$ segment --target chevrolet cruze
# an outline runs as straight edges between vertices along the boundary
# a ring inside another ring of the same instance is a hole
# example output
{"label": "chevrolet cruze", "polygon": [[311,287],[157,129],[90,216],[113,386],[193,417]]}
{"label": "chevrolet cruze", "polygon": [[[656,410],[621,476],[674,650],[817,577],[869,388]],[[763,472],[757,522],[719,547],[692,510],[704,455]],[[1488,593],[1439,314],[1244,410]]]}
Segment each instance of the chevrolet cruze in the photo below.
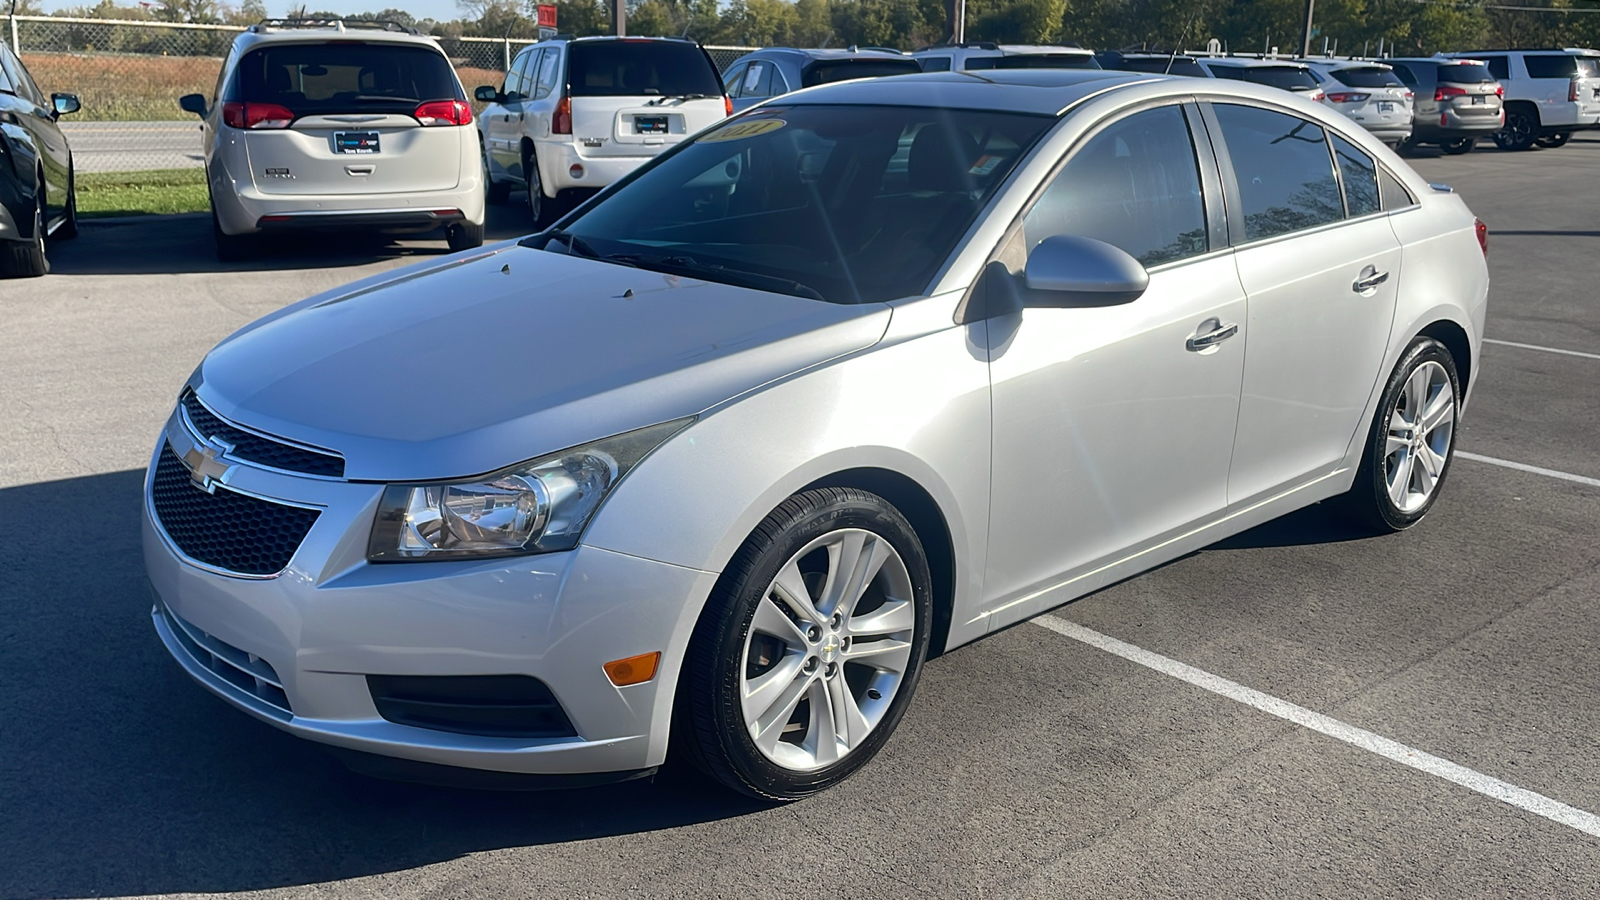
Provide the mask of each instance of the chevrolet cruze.
{"label": "chevrolet cruze", "polygon": [[1114,72],[1022,70],[918,75],[828,85],[783,96],[685,140],[537,235],[382,274],[295,304],[246,327],[212,350],[183,387],[150,462],[143,529],[155,628],[171,654],[202,685],[267,724],[339,749],[355,767],[399,778],[579,784],[640,776],[680,753],[732,788],[770,799],[796,799],[842,781],[882,749],[911,702],[925,659],[1302,506],[1331,500],[1379,532],[1415,525],[1438,499],[1477,366],[1488,289],[1485,231],[1456,194],[1425,182],[1379,141],[1334,110],[1267,86]]}

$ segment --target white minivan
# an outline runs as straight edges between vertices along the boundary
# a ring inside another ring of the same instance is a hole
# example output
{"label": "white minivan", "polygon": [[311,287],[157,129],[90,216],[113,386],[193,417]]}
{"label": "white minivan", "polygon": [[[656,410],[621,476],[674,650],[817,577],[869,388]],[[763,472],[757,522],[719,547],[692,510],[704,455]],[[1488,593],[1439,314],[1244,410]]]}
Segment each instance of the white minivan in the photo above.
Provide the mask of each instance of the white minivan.
{"label": "white minivan", "polygon": [[502,202],[514,187],[526,185],[530,212],[540,228],[570,205],[575,192],[606,187],[676,143],[731,114],[732,108],[715,64],[697,43],[671,38],[592,37],[552,39],[529,46],[516,56],[501,87],[483,86],[474,91],[477,100],[488,104],[479,119],[486,192],[490,202]]}
{"label": "white minivan", "polygon": [[392,23],[310,19],[272,19],[253,26],[236,38],[223,65],[212,102],[199,93],[180,98],[182,108],[201,117],[207,178],[218,256],[225,260],[248,256],[262,232],[305,230],[421,235],[442,232],[453,251],[481,246],[484,232],[484,205],[472,110],[453,67],[434,39]]}

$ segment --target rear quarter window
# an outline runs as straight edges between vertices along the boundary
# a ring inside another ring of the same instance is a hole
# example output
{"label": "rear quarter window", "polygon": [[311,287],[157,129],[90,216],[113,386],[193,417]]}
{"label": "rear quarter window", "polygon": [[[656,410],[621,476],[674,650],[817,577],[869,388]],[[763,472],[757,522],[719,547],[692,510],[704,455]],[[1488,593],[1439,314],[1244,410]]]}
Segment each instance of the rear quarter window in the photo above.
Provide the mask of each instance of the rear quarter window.
{"label": "rear quarter window", "polygon": [[951,57],[943,56],[923,58],[920,62],[921,70],[925,72],[944,71],[949,71],[951,67]]}
{"label": "rear quarter window", "polygon": [[1570,78],[1577,74],[1577,59],[1569,54],[1528,54],[1523,58],[1530,78]]}
{"label": "rear quarter window", "polygon": [[855,79],[921,73],[921,67],[911,60],[884,59],[880,60],[828,60],[813,62],[802,71],[802,88]]}
{"label": "rear quarter window", "polygon": [[572,96],[680,96],[694,94],[721,96],[722,86],[718,75],[701,48],[689,42],[623,39],[612,41],[576,42],[569,45],[568,80]]}

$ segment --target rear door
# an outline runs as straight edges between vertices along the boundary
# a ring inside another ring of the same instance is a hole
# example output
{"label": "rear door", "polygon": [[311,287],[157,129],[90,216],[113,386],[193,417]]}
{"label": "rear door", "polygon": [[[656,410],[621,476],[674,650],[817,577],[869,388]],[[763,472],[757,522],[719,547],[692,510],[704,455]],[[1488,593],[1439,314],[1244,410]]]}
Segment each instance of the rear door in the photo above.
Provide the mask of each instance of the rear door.
{"label": "rear door", "polygon": [[[726,117],[721,79],[709,59],[697,45],[686,41],[654,39],[575,41],[568,46],[567,85],[571,104],[573,138],[585,143],[585,155],[600,157],[632,157],[649,156]],[[598,147],[587,142],[599,139]]]}
{"label": "rear door", "polygon": [[[466,103],[449,60],[432,47],[394,42],[329,41],[317,43],[273,43],[256,48],[242,57],[231,98],[224,106],[224,120],[242,132],[254,183],[262,193],[276,195],[376,194],[452,189],[458,184],[463,153],[462,125],[420,114],[425,103]],[[424,117],[435,123],[424,127]]]}
{"label": "rear door", "polygon": [[1231,197],[1230,225],[1239,277],[1248,297],[1248,348],[1228,490],[1229,504],[1248,503],[1332,472],[1366,424],[1361,418],[1387,351],[1400,276],[1401,246],[1382,210],[1373,160],[1342,137],[1332,141],[1320,125],[1279,110],[1229,103],[1215,103],[1211,119]]}
{"label": "rear door", "polygon": [[497,172],[521,178],[520,140],[522,132],[523,103],[527,95],[528,74],[541,52],[540,48],[530,46],[517,55],[507,73],[501,89],[502,102],[483,110],[483,127],[486,137],[486,147]]}

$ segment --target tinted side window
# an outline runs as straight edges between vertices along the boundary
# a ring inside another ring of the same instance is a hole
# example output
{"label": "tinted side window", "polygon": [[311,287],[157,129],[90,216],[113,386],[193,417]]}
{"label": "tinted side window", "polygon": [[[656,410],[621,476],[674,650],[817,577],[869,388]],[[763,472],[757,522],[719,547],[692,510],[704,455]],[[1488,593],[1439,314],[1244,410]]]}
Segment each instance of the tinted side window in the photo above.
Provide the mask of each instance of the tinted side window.
{"label": "tinted side window", "polygon": [[1206,226],[1197,161],[1183,109],[1175,105],[1137,113],[1110,125],[1077,150],[1024,219],[1024,234],[1028,251],[1048,236],[1064,234],[1093,238],[1115,245],[1149,266],[1198,255],[1207,251]]}
{"label": "tinted side window", "polygon": [[1509,72],[1508,58],[1503,56],[1492,56],[1484,58],[1490,73],[1496,80],[1504,80],[1510,77]]}
{"label": "tinted side window", "polygon": [[728,70],[723,76],[724,90],[731,97],[741,97],[742,80],[749,64],[739,64]]}
{"label": "tinted side window", "polygon": [[1338,135],[1333,135],[1332,140],[1343,186],[1347,215],[1353,217],[1366,215],[1380,211],[1381,207],[1376,165],[1370,156]]}
{"label": "tinted side window", "polygon": [[16,93],[16,88],[12,79],[9,61],[9,48],[0,43],[0,91],[11,93]]}
{"label": "tinted side window", "polygon": [[920,62],[923,72],[945,71],[949,71],[951,67],[951,62],[950,57],[945,56],[927,57]]}
{"label": "tinted side window", "polygon": [[1566,54],[1529,54],[1524,56],[1524,62],[1530,78],[1570,78],[1577,73],[1577,64],[1575,58]]}
{"label": "tinted side window", "polygon": [[1407,65],[1400,64],[1394,64],[1393,69],[1394,73],[1404,84],[1414,87],[1418,84],[1418,78]]}
{"label": "tinted side window", "polygon": [[1215,111],[1237,180],[1245,222],[1246,240],[1256,240],[1338,221],[1343,216],[1342,204],[1323,128],[1297,117],[1260,108],[1218,103]]}
{"label": "tinted side window", "polygon": [[507,72],[500,92],[509,100],[513,100],[522,95],[523,78],[522,72],[530,56],[535,55],[535,51],[525,51],[513,61],[511,69]]}
{"label": "tinted side window", "polygon": [[1386,169],[1380,169],[1379,176],[1380,191],[1383,208],[1391,211],[1405,208],[1415,204],[1415,200],[1410,193],[1399,181],[1395,176]]}

